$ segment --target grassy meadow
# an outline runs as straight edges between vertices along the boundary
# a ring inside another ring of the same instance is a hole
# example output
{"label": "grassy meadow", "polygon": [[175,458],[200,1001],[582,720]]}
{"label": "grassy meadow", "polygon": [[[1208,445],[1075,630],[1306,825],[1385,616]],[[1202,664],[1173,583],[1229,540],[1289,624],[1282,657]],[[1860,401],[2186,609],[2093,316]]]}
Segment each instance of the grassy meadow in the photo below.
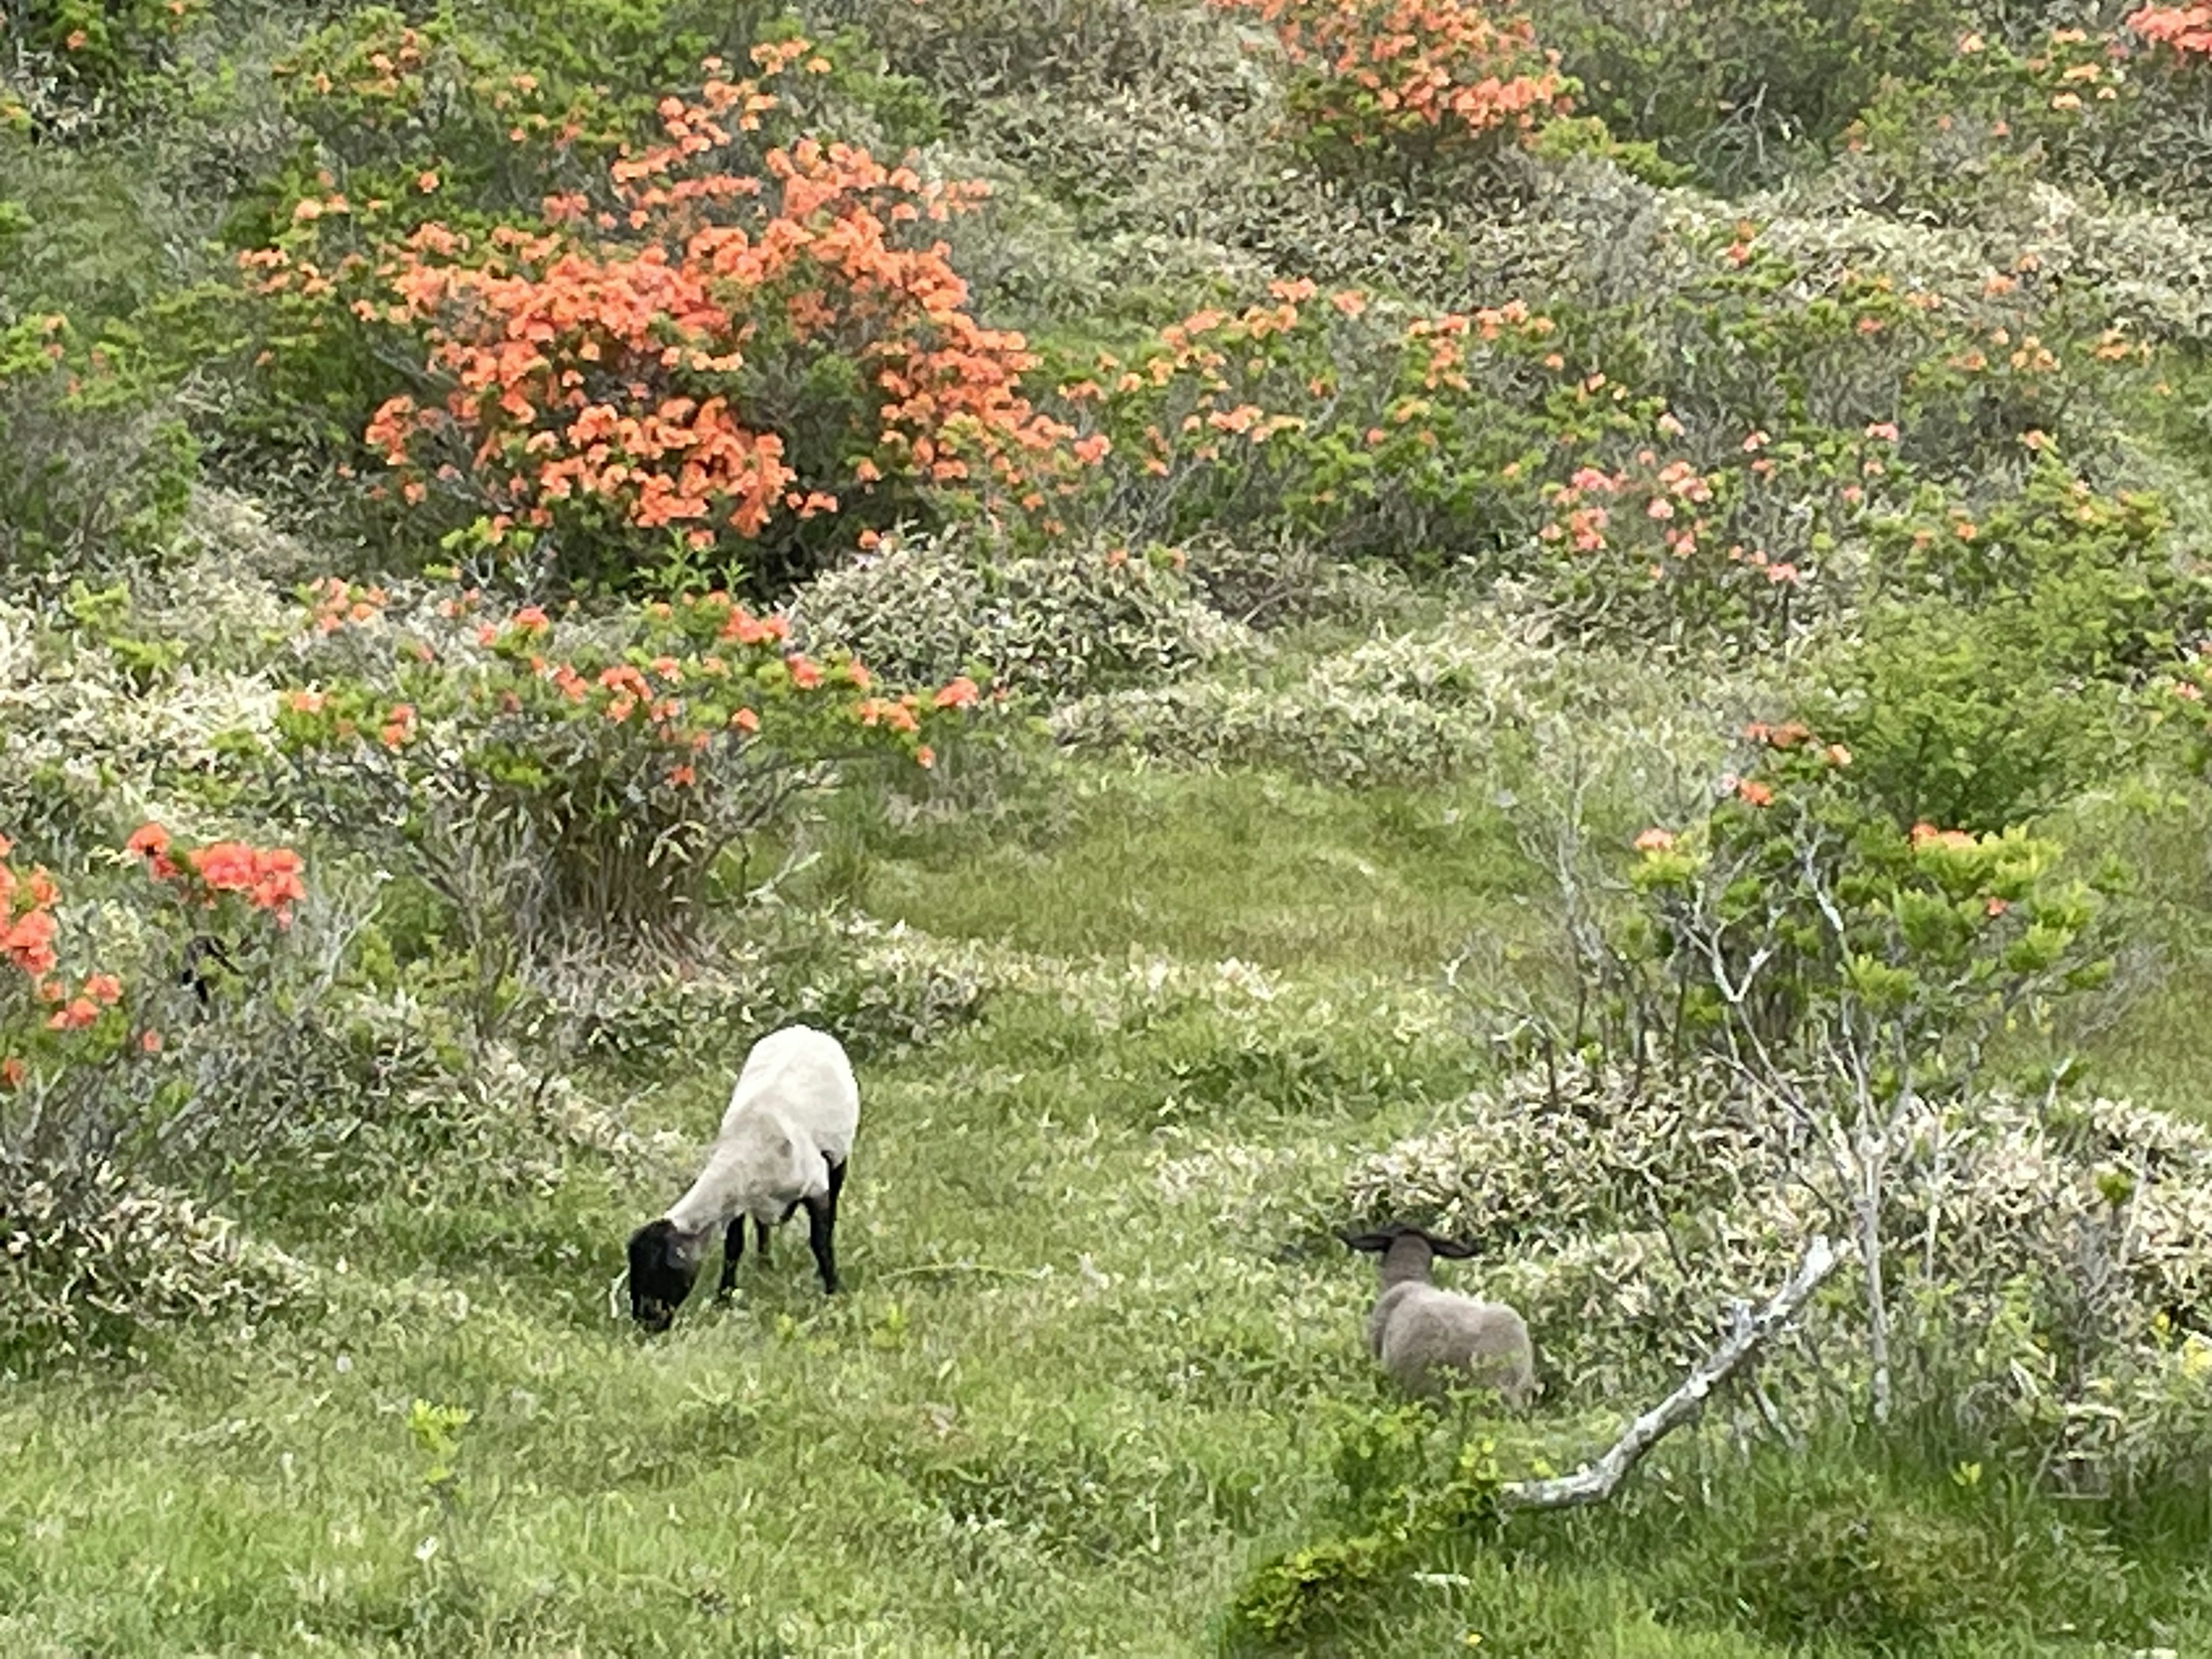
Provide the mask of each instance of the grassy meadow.
{"label": "grassy meadow", "polygon": [[[0,58],[0,1655],[1500,1656],[1735,1659],[2212,1654],[2212,73],[2202,7],[1724,0],[1709,5],[1213,0],[579,0],[574,5],[8,0]],[[654,1339],[626,1316],[623,1241],[688,1186],[750,1042],[797,1019],[847,1043],[863,1103],[827,1299],[796,1224]],[[1362,1342],[1375,1273],[1334,1231],[1402,1218],[1477,1241],[1439,1279],[1528,1310],[1544,1391],[1525,1413],[1479,1396],[1409,1407]],[[1891,1363],[1876,1364],[1861,1267],[1596,1507],[1501,1510],[1498,1485],[1580,1467],[1782,1279],[1808,1233],[1886,1250]]]}

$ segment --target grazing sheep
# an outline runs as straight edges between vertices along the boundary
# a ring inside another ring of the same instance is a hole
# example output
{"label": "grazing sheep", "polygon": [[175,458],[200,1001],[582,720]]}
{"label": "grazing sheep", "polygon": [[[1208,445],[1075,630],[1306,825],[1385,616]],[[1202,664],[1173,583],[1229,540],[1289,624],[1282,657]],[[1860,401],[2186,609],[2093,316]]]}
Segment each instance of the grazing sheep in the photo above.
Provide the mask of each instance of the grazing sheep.
{"label": "grazing sheep", "polygon": [[715,1228],[725,1227],[719,1296],[730,1292],[743,1251],[744,1221],[753,1218],[758,1253],[765,1261],[769,1232],[804,1204],[809,1214],[809,1241],[826,1295],[838,1289],[832,1242],[836,1206],[859,1118],[859,1091],[847,1054],[836,1038],[811,1027],[793,1024],[759,1039],[746,1058],[705,1167],[691,1188],[664,1216],[635,1231],[627,1244],[632,1317],[649,1332],[665,1331],[692,1288]]}
{"label": "grazing sheep", "polygon": [[1386,1372],[1415,1395],[1434,1395],[1455,1382],[1470,1381],[1494,1388],[1509,1407],[1526,1404],[1535,1387],[1532,1343],[1522,1316],[1511,1307],[1440,1289],[1429,1282],[1432,1256],[1464,1259],[1475,1254],[1473,1246],[1408,1226],[1395,1225],[1362,1235],[1339,1234],[1350,1249],[1379,1254],[1381,1288],[1367,1322],[1367,1343]]}

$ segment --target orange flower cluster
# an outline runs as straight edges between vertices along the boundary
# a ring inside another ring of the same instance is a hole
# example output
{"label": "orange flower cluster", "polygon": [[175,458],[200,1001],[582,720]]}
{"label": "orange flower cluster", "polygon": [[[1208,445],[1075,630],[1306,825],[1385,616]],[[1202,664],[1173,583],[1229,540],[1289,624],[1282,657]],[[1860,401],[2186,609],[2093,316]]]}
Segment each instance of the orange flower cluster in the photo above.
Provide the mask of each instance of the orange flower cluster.
{"label": "orange flower cluster", "polygon": [[182,866],[171,856],[172,837],[164,826],[150,822],[131,835],[125,849],[143,859],[150,873],[158,880],[197,887],[204,902],[213,903],[218,895],[228,893],[241,896],[253,908],[272,915],[280,927],[289,925],[292,905],[305,900],[301,859],[295,850],[284,848],[259,848],[240,842],[223,842],[184,851]]}
{"label": "orange flower cluster", "polygon": [[51,877],[41,868],[19,875],[7,861],[13,854],[12,844],[0,837],[0,952],[14,966],[35,980],[44,980],[58,964],[53,943],[58,927],[52,910],[58,895]]}
{"label": "orange flower cluster", "polygon": [[[1545,486],[1557,515],[1538,532],[1545,542],[1568,542],[1577,551],[1593,552],[1605,550],[1613,511],[1607,501],[1641,506],[1642,516],[1662,526],[1661,536],[1667,555],[1679,562],[1695,556],[1711,525],[1697,509],[1712,503],[1715,479],[1699,473],[1688,461],[1678,459],[1659,466],[1656,452],[1646,448],[1637,454],[1638,471],[1607,472],[1595,466],[1583,466],[1563,484]],[[1655,580],[1667,573],[1656,563],[1650,568]]]}
{"label": "orange flower cluster", "polygon": [[[111,973],[96,972],[85,976],[74,994],[58,971],[56,902],[59,893],[49,873],[40,867],[20,872],[12,866],[13,847],[0,836],[0,956],[27,979],[34,1008],[52,1009],[32,1018],[47,1032],[79,1032],[96,1024],[104,1012],[120,1004],[125,991],[121,981]],[[20,1088],[28,1076],[28,1064],[20,1054],[0,1058],[0,1087]],[[142,1032],[139,1044],[144,1052],[155,1052],[161,1044],[157,1034]]]}
{"label": "orange flower cluster", "polygon": [[1531,129],[1544,114],[1565,112],[1567,102],[1557,52],[1538,51],[1529,19],[1479,0],[1211,0],[1218,8],[1252,12],[1271,25],[1292,63],[1313,68],[1350,89],[1390,128],[1455,126],[1475,135],[1503,128]]}
{"label": "orange flower cluster", "polygon": [[381,611],[388,597],[381,587],[351,585],[333,574],[313,586],[316,631],[329,635],[349,624],[364,624],[374,619]]}
{"label": "orange flower cluster", "polygon": [[[357,305],[362,318],[421,329],[432,369],[450,385],[441,404],[396,396],[379,409],[365,436],[401,474],[410,500],[427,494],[428,440],[462,440],[495,538],[514,526],[551,526],[565,504],[599,503],[640,529],[677,531],[696,550],[729,535],[754,540],[783,514],[802,520],[841,510],[841,497],[895,474],[925,486],[999,492],[1035,507],[1080,463],[1066,446],[1073,431],[1031,406],[1019,382],[1036,361],[1020,334],[981,326],[941,240],[919,246],[913,228],[971,206],[982,186],[927,183],[908,167],[886,167],[862,149],[810,140],[768,150],[758,171],[732,159],[737,134],[756,131],[775,95],[715,76],[696,102],[664,100],[665,145],[612,163],[611,205],[595,213],[581,195],[548,198],[545,228],[499,228],[482,247],[436,223],[416,230],[384,267],[392,303]],[[758,391],[785,396],[826,359],[854,364],[872,386],[846,447],[861,452],[841,477],[808,477]],[[779,70],[811,49],[797,40],[755,51],[764,70]]]}
{"label": "orange flower cluster", "polygon": [[2124,26],[2140,36],[2185,54],[2212,58],[2212,4],[2194,4],[2178,6],[2145,6],[2125,18]]}

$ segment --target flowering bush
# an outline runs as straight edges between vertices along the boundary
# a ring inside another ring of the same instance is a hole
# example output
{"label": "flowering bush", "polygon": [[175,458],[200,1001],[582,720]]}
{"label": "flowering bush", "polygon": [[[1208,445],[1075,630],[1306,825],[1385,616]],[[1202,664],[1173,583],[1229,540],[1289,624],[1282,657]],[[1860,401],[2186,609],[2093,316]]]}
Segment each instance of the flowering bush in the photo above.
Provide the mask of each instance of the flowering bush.
{"label": "flowering bush", "polygon": [[1306,77],[1292,94],[1307,143],[1325,152],[1344,147],[1357,151],[1386,148],[1425,161],[1494,134],[1526,134],[1548,114],[1569,108],[1569,85],[1559,73],[1558,53],[1539,51],[1528,18],[1476,0],[1210,0],[1217,7],[1254,13],[1273,27],[1286,57]]}
{"label": "flowering bush", "polygon": [[[40,1167],[62,1155],[83,1156],[87,1117],[100,1105],[94,1099],[65,1097],[85,1074],[126,1054],[158,1055],[165,1040],[154,1012],[176,1015],[177,1006],[142,986],[133,988],[149,1010],[127,999],[125,980],[103,969],[66,969],[60,952],[59,888],[43,867],[19,871],[8,861],[14,849],[0,839],[0,956],[15,972],[0,979],[6,998],[0,1014],[0,1086],[11,1091],[9,1112],[0,1122],[0,1164]],[[244,910],[263,910],[287,927],[293,903],[304,897],[298,856],[286,848],[263,849],[233,842],[181,850],[174,859],[167,831],[150,823],[134,835],[125,851],[143,856],[159,893],[150,908],[167,911],[173,936],[204,927],[216,938],[237,932]],[[112,1134],[119,1123],[101,1126]]]}
{"label": "flowering bush", "polygon": [[2113,180],[2133,171],[2131,153],[2138,142],[2138,93],[2124,44],[2109,33],[2065,27],[2048,31],[2023,50],[1968,27],[1959,30],[1950,57],[1926,77],[1887,87],[1844,131],[1845,149],[1862,158],[1866,191],[1948,222],[2017,222],[2030,185],[2038,178]]}
{"label": "flowering bush", "polygon": [[981,695],[973,681],[957,678],[927,693],[881,689],[861,663],[839,653],[817,659],[790,648],[787,618],[757,616],[721,592],[680,598],[592,623],[573,612],[556,620],[538,606],[495,610],[474,590],[422,588],[394,596],[332,580],[308,592],[309,617],[297,650],[299,683],[280,695],[277,725],[302,809],[337,825],[381,824],[470,926],[510,933],[518,946],[564,925],[669,932],[689,925],[709,892],[720,854],[760,830],[785,823],[801,799],[833,783],[842,763],[885,752],[928,768],[945,730]]}
{"label": "flowering bush", "polygon": [[[504,555],[526,551],[568,580],[625,579],[655,550],[696,569],[750,565],[772,580],[805,573],[830,546],[831,514],[874,526],[958,498],[1037,507],[1073,465],[1064,428],[1030,405],[1019,380],[1033,362],[1020,335],[983,328],[967,309],[967,289],[928,228],[975,201],[980,186],[935,184],[845,143],[769,143],[763,125],[786,101],[769,82],[831,69],[804,38],[754,48],[763,79],[728,81],[713,59],[695,100],[664,99],[658,115],[666,141],[548,195],[534,222],[498,224],[477,235],[428,218],[402,230],[389,202],[358,205],[341,189],[298,203],[295,225],[381,210],[392,228],[329,265],[312,235],[244,255],[262,294],[319,301],[335,295],[371,331],[397,330],[428,351],[416,388],[386,398],[365,430],[411,504],[437,495],[477,545]],[[444,180],[427,167],[410,185],[416,198],[436,194]],[[572,122],[554,134],[556,149],[574,138]]]}
{"label": "flowering bush", "polygon": [[[74,900],[46,870],[25,865],[0,841],[0,1272],[11,1287],[0,1337],[70,1345],[125,1338],[149,1318],[236,1304],[241,1285],[278,1288],[175,1188],[229,1171],[304,1109],[276,1077],[301,1035],[293,1016],[308,1013],[329,968],[322,926],[293,926],[306,896],[300,858],[289,849],[229,841],[188,847],[151,823],[132,836],[125,853],[140,866],[106,890]],[[164,1216],[179,1225],[182,1254],[154,1249],[154,1267],[121,1253],[118,1242]]]}
{"label": "flowering bush", "polygon": [[1269,284],[1269,301],[1236,312],[1207,307],[1164,330],[1133,354],[1104,353],[1066,374],[1059,392],[1093,428],[1073,448],[1100,462],[1091,508],[1102,524],[1179,543],[1205,530],[1231,537],[1267,526],[1327,540],[1340,555],[1380,554],[1414,566],[1482,551],[1534,526],[1547,424],[1536,413],[1559,387],[1552,320],[1515,301],[1495,309],[1410,318],[1353,289],[1323,294],[1311,281],[1283,279]]}
{"label": "flowering bush", "polygon": [[2139,146],[2126,176],[2162,198],[2185,191],[2199,196],[2212,185],[2212,143],[2208,143],[2206,118],[2212,111],[2212,12],[2202,4],[2145,6],[2126,16],[2124,27],[2148,46],[2136,64],[2136,79],[2141,89],[2141,116],[2135,127]]}
{"label": "flowering bush", "polygon": [[1640,836],[1634,876],[1686,1036],[1817,1070],[1839,1046],[1857,1045],[1880,1073],[1875,1087],[1945,1096],[1975,1072],[1990,1025],[2032,994],[2087,981],[2091,890],[2061,867],[2059,847],[2015,828],[1979,836],[1919,822],[1905,831],[1868,805],[1853,774],[1855,753],[1795,722],[1748,727],[1749,763],[1729,777],[1705,818],[1678,833],[1657,827]]}

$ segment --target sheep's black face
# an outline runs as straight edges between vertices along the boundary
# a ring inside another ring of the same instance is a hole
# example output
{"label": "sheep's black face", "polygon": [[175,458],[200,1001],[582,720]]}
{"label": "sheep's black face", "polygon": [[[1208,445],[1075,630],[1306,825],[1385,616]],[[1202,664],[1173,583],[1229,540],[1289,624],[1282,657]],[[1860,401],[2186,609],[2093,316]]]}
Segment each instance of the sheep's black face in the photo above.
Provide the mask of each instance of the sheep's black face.
{"label": "sheep's black face", "polygon": [[629,1241],[629,1285],[633,1318],[644,1330],[657,1334],[668,1330],[678,1309],[689,1295],[698,1274],[698,1261],[689,1258],[681,1237],[665,1218],[640,1229]]}

